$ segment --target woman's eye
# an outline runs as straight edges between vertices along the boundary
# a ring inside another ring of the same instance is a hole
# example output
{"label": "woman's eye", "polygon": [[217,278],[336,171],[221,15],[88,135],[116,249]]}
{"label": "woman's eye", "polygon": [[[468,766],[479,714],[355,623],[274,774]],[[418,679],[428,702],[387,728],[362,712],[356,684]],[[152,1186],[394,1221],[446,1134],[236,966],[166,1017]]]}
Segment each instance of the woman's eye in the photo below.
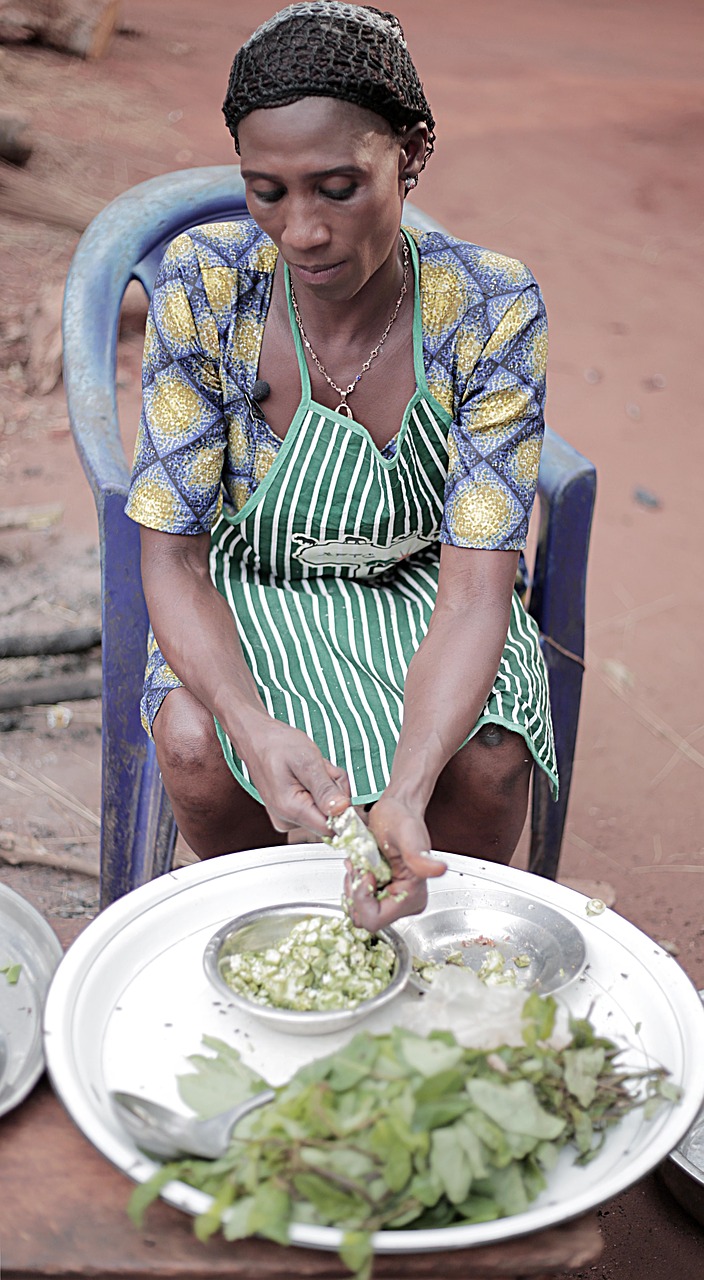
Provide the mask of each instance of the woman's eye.
{"label": "woman's eye", "polygon": [[357,184],[352,183],[343,188],[321,189],[323,195],[328,198],[334,200],[344,200],[350,198],[357,188]]}
{"label": "woman's eye", "polygon": [[257,200],[267,203],[274,203],[280,199],[283,193],[281,190],[271,190],[263,192],[255,190],[253,193]]}

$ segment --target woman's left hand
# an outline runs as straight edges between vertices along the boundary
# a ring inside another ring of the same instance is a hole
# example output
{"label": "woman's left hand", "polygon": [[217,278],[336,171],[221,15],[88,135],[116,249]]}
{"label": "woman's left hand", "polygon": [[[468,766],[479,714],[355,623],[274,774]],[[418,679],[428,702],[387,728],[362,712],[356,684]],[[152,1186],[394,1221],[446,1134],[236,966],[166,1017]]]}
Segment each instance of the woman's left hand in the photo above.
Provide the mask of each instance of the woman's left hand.
{"label": "woman's left hand", "polygon": [[390,865],[393,879],[385,888],[385,896],[380,900],[375,896],[376,882],[371,875],[364,877],[353,890],[351,873],[348,868],[345,884],[345,895],[351,903],[351,913],[354,923],[373,932],[401,917],[421,913],[427,904],[427,879],[444,873],[446,865],[428,854],[430,842],[427,828],[422,818],[403,802],[383,795],[371,812],[369,826],[383,856]]}

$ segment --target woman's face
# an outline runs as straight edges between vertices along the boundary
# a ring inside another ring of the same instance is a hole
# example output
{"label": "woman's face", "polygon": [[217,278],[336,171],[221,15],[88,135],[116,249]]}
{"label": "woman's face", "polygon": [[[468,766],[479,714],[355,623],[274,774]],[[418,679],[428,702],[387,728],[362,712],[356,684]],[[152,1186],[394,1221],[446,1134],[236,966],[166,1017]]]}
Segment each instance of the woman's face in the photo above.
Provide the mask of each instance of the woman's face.
{"label": "woman's face", "polygon": [[310,97],[286,106],[254,111],[243,119],[238,130],[242,173],[250,214],[275,243],[289,267],[295,284],[331,301],[354,297],[396,249],[402,212],[405,176],[419,172],[425,150],[424,125],[418,125],[401,138],[380,116],[349,103],[321,97]]}

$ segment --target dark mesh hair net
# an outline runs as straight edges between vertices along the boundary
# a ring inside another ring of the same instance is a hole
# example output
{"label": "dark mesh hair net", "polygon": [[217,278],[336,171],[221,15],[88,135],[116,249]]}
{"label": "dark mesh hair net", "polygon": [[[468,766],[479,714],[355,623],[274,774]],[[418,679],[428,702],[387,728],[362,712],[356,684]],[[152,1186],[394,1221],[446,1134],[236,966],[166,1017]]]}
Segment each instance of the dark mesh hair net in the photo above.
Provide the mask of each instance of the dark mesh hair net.
{"label": "dark mesh hair net", "polygon": [[238,52],[234,60],[223,109],[225,119],[239,152],[237,129],[241,120],[253,110],[282,106],[310,96],[332,97],[347,101],[380,115],[398,132],[423,120],[430,132],[429,156],[434,143],[434,120],[397,17],[369,6],[361,6],[330,0],[311,0],[286,7],[258,28]]}

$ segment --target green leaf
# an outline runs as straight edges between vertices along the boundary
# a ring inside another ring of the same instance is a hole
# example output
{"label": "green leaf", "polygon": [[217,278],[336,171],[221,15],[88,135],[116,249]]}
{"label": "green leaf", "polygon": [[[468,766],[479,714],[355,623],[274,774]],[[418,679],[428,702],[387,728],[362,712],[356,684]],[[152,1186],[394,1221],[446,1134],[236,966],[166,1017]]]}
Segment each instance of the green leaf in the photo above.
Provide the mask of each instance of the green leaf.
{"label": "green leaf", "polygon": [[463,1049],[457,1044],[450,1045],[437,1038],[424,1039],[411,1033],[405,1033],[402,1040],[401,1049],[403,1057],[408,1064],[421,1075],[426,1077],[435,1076],[453,1067],[463,1059]]}
{"label": "green leaf", "polygon": [[370,1233],[357,1231],[344,1233],[339,1251],[339,1255],[341,1260],[355,1276],[355,1280],[370,1280],[373,1260],[373,1250]]}
{"label": "green leaf", "polygon": [[487,1175],[486,1152],[484,1145],[473,1127],[463,1118],[454,1127],[453,1131],[457,1140],[461,1145],[467,1157],[473,1179],[481,1179]]}
{"label": "green leaf", "polygon": [[185,1103],[201,1118],[206,1119],[225,1111],[268,1086],[264,1080],[242,1062],[237,1051],[215,1037],[203,1036],[203,1045],[215,1050],[215,1056],[193,1055],[188,1059],[196,1068],[195,1073],[184,1074],[178,1077],[179,1093]]}
{"label": "green leaf", "polygon": [[250,1233],[261,1235],[283,1245],[289,1244],[289,1225],[291,1218],[291,1198],[285,1190],[270,1183],[265,1183],[258,1188],[253,1198],[249,1212],[248,1223]]}
{"label": "green leaf", "polygon": [[425,1079],[415,1092],[415,1097],[418,1104],[430,1101],[435,1101],[448,1095],[457,1094],[463,1090],[466,1078],[466,1071],[457,1067],[452,1069],[441,1071]]}
{"label": "green leaf", "polygon": [[603,1047],[594,1045],[574,1050],[567,1049],[564,1053],[564,1075],[565,1083],[570,1092],[577,1100],[582,1108],[589,1109],[597,1092],[599,1075],[603,1068],[605,1060],[605,1053]]}
{"label": "green leaf", "polygon": [[231,1182],[228,1180],[223,1183],[207,1209],[196,1218],[194,1226],[195,1235],[201,1242],[205,1242],[221,1227],[223,1216],[234,1200],[235,1190]]}
{"label": "green leaf", "polygon": [[245,1238],[252,1234],[249,1224],[250,1211],[254,1202],[254,1196],[244,1196],[234,1202],[223,1214],[222,1225],[223,1234],[226,1240],[233,1241]]}
{"label": "green leaf", "polygon": [[314,1206],[321,1222],[328,1225],[355,1225],[364,1220],[365,1203],[361,1196],[349,1194],[321,1176],[314,1173],[301,1172],[295,1174],[293,1178],[294,1187],[298,1196],[309,1201]]}
{"label": "green leaf", "polygon": [[557,1006],[553,996],[541,996],[535,991],[528,996],[523,1007],[522,1016],[524,1023],[523,1035],[526,1044],[532,1047],[538,1042],[543,1042],[548,1040],[554,1029]]}
{"label": "green leaf", "polygon": [[0,970],[0,973],[5,974],[7,985],[17,985],[22,969],[22,965],[19,963],[15,963],[6,966]]}
{"label": "green leaf", "polygon": [[409,1194],[419,1201],[423,1206],[430,1207],[435,1205],[443,1194],[443,1185],[439,1177],[434,1170],[429,1167],[414,1175],[409,1190]]}
{"label": "green leaf", "polygon": [[505,1168],[495,1170],[491,1178],[492,1188],[501,1212],[501,1216],[508,1216],[524,1212],[529,1206],[529,1198],[524,1183],[520,1167],[516,1164],[511,1164]]}
{"label": "green leaf", "polygon": [[166,1164],[160,1168],[145,1182],[136,1186],[132,1192],[129,1200],[127,1212],[133,1223],[138,1227],[142,1226],[146,1210],[159,1196],[164,1187],[177,1176],[180,1166],[176,1164]]}
{"label": "green leaf", "polygon": [[458,1214],[462,1221],[471,1224],[493,1221],[502,1216],[500,1207],[496,1200],[485,1194],[477,1194],[474,1189],[468,1199],[461,1205],[457,1207]]}
{"label": "green leaf", "polygon": [[459,1204],[467,1197],[472,1181],[472,1170],[467,1154],[458,1142],[453,1127],[435,1130],[431,1138],[430,1168],[440,1182],[451,1204]]}
{"label": "green leaf", "polygon": [[444,1127],[460,1117],[471,1107],[471,1099],[465,1095],[457,1095],[456,1097],[440,1099],[435,1102],[429,1102],[418,1107],[414,1115],[414,1128],[421,1132],[429,1131]]}
{"label": "green leaf", "polygon": [[539,1104],[533,1086],[527,1081],[514,1081],[503,1084],[496,1084],[489,1080],[477,1079],[468,1081],[467,1090],[474,1104],[507,1133],[524,1134],[540,1140],[557,1138],[565,1130],[565,1121],[546,1112]]}

